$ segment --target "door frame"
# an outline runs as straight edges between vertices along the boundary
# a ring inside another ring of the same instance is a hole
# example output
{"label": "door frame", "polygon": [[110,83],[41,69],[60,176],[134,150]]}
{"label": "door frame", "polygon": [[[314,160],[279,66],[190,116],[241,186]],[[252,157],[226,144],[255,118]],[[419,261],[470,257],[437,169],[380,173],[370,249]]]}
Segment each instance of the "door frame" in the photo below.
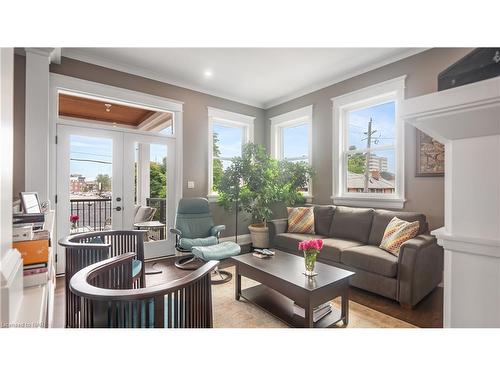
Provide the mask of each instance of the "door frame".
{"label": "door frame", "polygon": [[[57,180],[57,124],[83,127],[103,130],[102,126],[97,125],[83,121],[77,121],[63,117],[59,118],[58,111],[58,96],[60,92],[64,92],[77,95],[103,99],[135,106],[148,108],[153,110],[168,111],[172,113],[174,130],[172,135],[159,135],[125,128],[115,129],[125,133],[129,132],[137,134],[146,135],[160,139],[165,138],[171,139],[175,145],[175,178],[174,182],[175,190],[173,198],[175,199],[175,208],[173,212],[177,212],[178,201],[182,198],[183,181],[183,102],[138,91],[135,91],[54,73],[50,73],[49,110],[49,172],[47,177],[49,188],[49,198],[56,208]],[[54,238],[59,240],[57,225],[54,231]],[[42,141],[39,147],[44,147]],[[113,131],[112,126],[108,131]]]}

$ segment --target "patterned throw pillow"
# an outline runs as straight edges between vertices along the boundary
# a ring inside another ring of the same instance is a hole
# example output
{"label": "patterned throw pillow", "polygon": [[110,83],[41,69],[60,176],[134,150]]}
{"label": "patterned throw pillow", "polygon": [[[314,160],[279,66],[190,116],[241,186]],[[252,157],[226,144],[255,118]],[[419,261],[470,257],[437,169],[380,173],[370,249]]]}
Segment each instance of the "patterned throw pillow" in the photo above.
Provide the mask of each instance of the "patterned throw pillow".
{"label": "patterned throw pillow", "polygon": [[386,228],[380,245],[379,247],[391,253],[396,256],[399,256],[399,252],[402,244],[410,239],[414,238],[418,234],[419,230],[419,221],[412,222],[408,222],[400,219],[395,216],[389,223]]}
{"label": "patterned throw pillow", "polygon": [[314,207],[287,207],[288,217],[288,233],[315,234],[314,228],[315,227],[314,220]]}

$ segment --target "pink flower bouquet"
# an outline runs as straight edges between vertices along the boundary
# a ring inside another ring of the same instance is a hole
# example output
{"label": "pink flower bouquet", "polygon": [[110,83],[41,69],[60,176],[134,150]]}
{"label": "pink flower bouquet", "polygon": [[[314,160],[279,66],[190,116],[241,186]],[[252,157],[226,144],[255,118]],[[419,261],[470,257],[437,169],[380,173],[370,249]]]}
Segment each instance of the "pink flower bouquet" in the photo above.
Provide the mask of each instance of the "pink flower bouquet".
{"label": "pink flower bouquet", "polygon": [[317,275],[317,274],[314,270],[316,262],[316,258],[319,253],[322,249],[323,245],[323,241],[320,239],[315,239],[311,240],[306,240],[299,242],[298,249],[304,252],[305,266],[306,270],[304,273],[306,276],[311,277]]}
{"label": "pink flower bouquet", "polygon": [[70,222],[71,222],[72,226],[73,229],[77,228],[77,223],[79,220],[80,219],[78,215],[75,214],[71,214],[69,218]]}
{"label": "pink flower bouquet", "polygon": [[323,240],[319,239],[314,239],[312,240],[306,240],[299,242],[298,249],[302,251],[308,251],[312,250],[321,251],[323,246]]}

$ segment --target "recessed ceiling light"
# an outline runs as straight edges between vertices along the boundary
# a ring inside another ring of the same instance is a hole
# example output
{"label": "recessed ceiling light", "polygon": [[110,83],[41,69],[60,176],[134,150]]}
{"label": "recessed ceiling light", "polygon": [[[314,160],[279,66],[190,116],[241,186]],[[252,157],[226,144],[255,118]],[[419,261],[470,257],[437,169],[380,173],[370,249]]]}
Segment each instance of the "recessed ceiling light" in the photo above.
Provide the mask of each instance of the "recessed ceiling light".
{"label": "recessed ceiling light", "polygon": [[213,71],[207,70],[204,72],[204,76],[208,78],[211,77],[212,77],[213,73],[211,72]]}

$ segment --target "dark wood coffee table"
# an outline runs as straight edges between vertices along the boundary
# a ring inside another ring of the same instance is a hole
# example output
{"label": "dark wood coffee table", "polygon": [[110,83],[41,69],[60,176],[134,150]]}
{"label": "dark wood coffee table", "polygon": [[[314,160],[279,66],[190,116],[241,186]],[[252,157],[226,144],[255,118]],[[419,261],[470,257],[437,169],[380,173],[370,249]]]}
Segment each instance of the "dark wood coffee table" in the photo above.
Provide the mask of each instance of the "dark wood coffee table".
{"label": "dark wood coffee table", "polygon": [[[307,277],[302,273],[305,269],[304,258],[281,251],[275,249],[275,255],[269,258],[260,259],[249,253],[232,257],[236,266],[236,276],[235,297],[237,301],[241,297],[265,310],[292,327],[323,328],[335,326],[341,320],[346,327],[348,323],[349,285],[348,280],[354,273],[343,269],[318,262],[315,269],[318,275],[311,278]],[[341,310],[332,307],[332,311],[317,322],[313,323],[313,308],[333,299],[341,296]],[[241,290],[241,276],[252,279],[260,283],[259,285]],[[294,314],[293,309],[294,302],[305,309],[305,318]]]}

